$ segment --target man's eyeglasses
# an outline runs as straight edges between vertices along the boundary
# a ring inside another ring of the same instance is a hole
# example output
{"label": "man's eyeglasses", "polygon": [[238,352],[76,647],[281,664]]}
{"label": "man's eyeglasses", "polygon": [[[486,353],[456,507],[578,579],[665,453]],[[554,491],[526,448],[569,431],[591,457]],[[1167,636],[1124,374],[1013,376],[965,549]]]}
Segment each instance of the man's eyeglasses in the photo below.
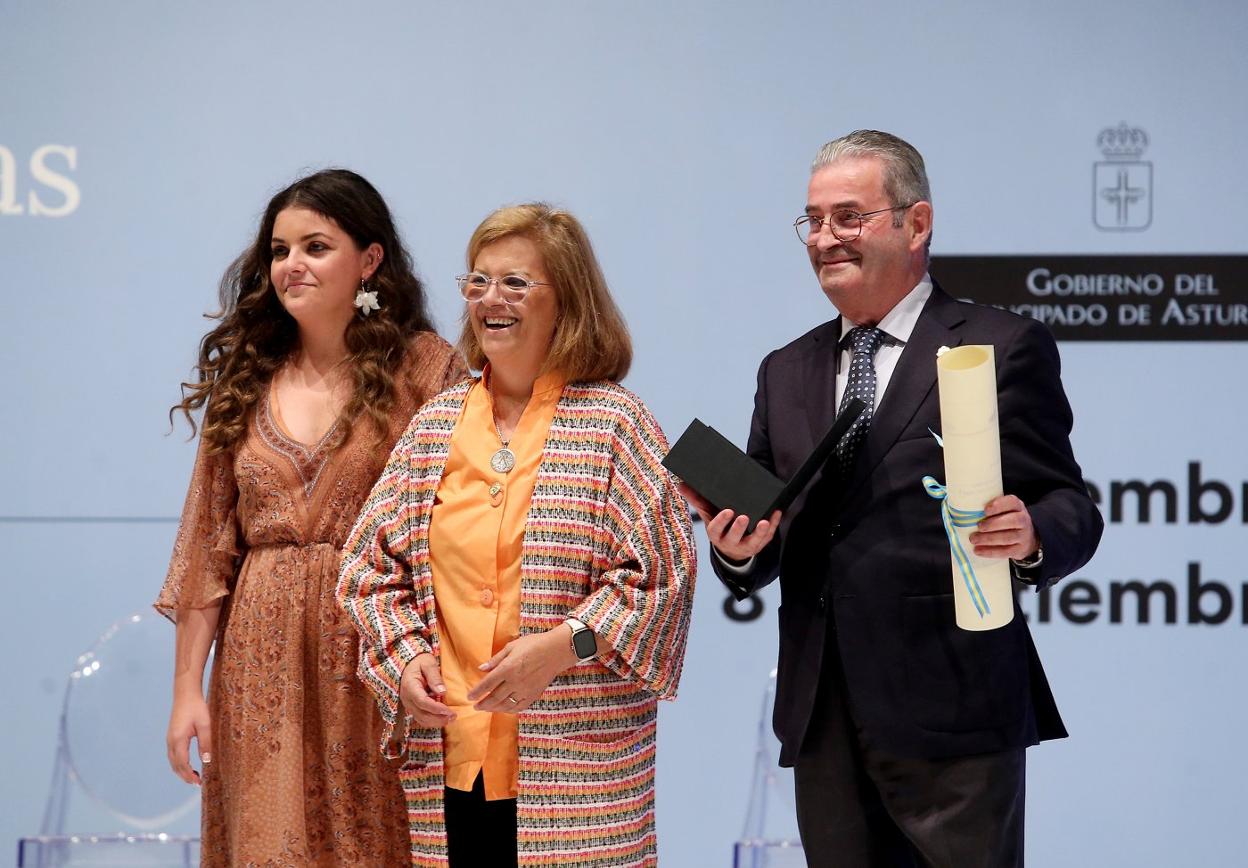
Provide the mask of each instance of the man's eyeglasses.
{"label": "man's eyeglasses", "polygon": [[799,238],[806,246],[815,243],[822,228],[827,225],[836,239],[844,243],[852,242],[860,238],[865,219],[881,214],[907,209],[916,203],[909,204],[862,213],[847,209],[838,210],[826,217],[807,215],[798,218],[793,224]]}
{"label": "man's eyeglasses", "polygon": [[550,285],[543,283],[529,280],[519,275],[513,274],[494,279],[477,271],[457,276],[456,281],[462,295],[468,302],[475,302],[484,298],[491,284],[497,285],[500,297],[507,303],[518,303],[526,297],[532,287]]}

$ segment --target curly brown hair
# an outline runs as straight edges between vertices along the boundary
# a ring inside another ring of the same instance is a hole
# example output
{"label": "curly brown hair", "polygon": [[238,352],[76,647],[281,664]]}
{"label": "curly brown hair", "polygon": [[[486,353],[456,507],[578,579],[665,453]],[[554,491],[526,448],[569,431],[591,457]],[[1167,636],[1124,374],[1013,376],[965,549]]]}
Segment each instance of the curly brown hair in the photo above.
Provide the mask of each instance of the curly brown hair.
{"label": "curly brown hair", "polygon": [[221,310],[208,316],[221,322],[201,339],[195,381],[182,383],[182,400],[170,408],[170,422],[179,409],[196,431],[192,411],[204,406],[201,439],[209,454],[234,447],[246,433],[248,413],[266,393],[273,375],[299,346],[297,323],[283,308],[270,282],[271,242],[276,217],[287,207],[307,208],[336,223],[362,251],[375,242],[383,248],[382,261],[370,280],[370,289],[376,291],[382,307],[367,316],[354,316],[345,333],[354,392],[343,411],[333,445],[338,446],[349,437],[353,422],[363,413],[372,423],[380,446],[388,427],[387,414],[394,402],[394,374],[412,337],[420,331],[433,331],[423,284],[414,274],[411,258],[399,237],[387,204],[375,188],[363,177],[346,169],[328,169],[303,177],[274,196],[264,211],[255,241],[227,269],[219,285]]}

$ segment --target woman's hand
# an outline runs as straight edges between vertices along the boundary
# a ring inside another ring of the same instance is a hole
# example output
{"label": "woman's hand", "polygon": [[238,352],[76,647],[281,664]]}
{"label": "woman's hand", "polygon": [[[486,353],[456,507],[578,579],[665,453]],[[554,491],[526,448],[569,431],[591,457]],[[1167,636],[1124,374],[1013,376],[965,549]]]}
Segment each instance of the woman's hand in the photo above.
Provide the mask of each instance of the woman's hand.
{"label": "woman's hand", "polygon": [[417,725],[426,728],[442,728],[456,719],[455,713],[444,704],[443,698],[446,692],[439,665],[433,654],[425,652],[412,659],[406,666],[402,674],[400,686],[400,698],[405,709]]}
{"label": "woman's hand", "polygon": [[211,763],[212,742],[211,717],[203,692],[203,678],[207,657],[217,630],[222,603],[219,598],[207,606],[196,609],[179,609],[176,616],[173,703],[166,739],[168,760],[173,771],[186,783],[202,784],[201,775],[189,765],[190,740],[196,739],[202,767]]}
{"label": "woman's hand", "polygon": [[477,710],[492,712],[515,713],[526,709],[539,698],[555,677],[579,662],[571,645],[571,628],[565,623],[549,631],[523,636],[509,642],[479,669],[488,673],[466,696]]}
{"label": "woman's hand", "polygon": [[211,761],[212,742],[211,721],[208,706],[200,690],[186,690],[175,693],[167,735],[167,755],[172,770],[186,783],[198,785],[202,783],[201,775],[190,766],[189,758],[190,740],[196,738],[201,764],[207,766]]}

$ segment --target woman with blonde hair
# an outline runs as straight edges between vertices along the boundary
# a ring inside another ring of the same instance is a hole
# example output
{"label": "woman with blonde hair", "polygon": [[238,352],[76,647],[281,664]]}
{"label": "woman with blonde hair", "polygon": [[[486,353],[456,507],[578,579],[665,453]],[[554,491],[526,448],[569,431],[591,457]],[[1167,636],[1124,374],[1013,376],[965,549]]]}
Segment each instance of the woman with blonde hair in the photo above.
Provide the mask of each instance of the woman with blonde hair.
{"label": "woman with blonde hair", "polygon": [[407,757],[403,772],[415,865],[488,866],[565,864],[612,866],[655,865],[654,780],[657,699],[674,697],[684,653],[694,588],[695,552],[687,507],[660,461],[668,448],[662,431],[639,398],[619,385],[632,360],[629,335],[580,224],[569,213],[538,203],[498,209],[476,229],[467,248],[468,273],[457,279],[467,304],[461,346],[481,377],[450,389],[423,407],[402,437],[350,537],[338,594],[362,635],[361,675],[377,696],[388,730],[388,755]]}
{"label": "woman with blonde hair", "polygon": [[[302,178],[273,197],[263,214],[256,238],[222,280],[220,322],[201,342],[196,382],[184,384],[184,399],[174,410],[204,409],[199,449],[166,582],[154,605],[176,622],[175,685],[166,750],[177,775],[203,787],[202,865],[395,865],[407,861],[408,841],[397,763],[388,762],[374,750],[382,728],[354,674],[359,654],[358,638],[333,599],[342,544],[390,449],[420,404],[467,373],[458,354],[431,330],[424,293],[383,199],[364,177],[336,168]],[[207,655],[216,644],[209,698],[201,690]],[[191,738],[197,741],[201,770],[193,770],[188,757]]]}

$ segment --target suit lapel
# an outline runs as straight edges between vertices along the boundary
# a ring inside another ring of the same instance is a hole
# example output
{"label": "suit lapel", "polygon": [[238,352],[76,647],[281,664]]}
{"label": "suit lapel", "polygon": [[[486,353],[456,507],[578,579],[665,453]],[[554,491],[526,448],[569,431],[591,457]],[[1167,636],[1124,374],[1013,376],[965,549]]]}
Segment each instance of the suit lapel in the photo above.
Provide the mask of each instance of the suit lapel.
{"label": "suit lapel", "polygon": [[797,386],[804,394],[808,422],[814,445],[820,443],[834,420],[836,413],[836,379],[840,353],[837,348],[842,326],[839,316],[816,332],[804,365],[804,382]]}
{"label": "suit lapel", "polygon": [[942,346],[955,347],[963,342],[956,329],[965,320],[954,300],[935,286],[893,371],[883,398],[874,416],[851,482],[847,487],[847,493],[856,489],[866,480],[891,448],[936,384],[936,352]]}

